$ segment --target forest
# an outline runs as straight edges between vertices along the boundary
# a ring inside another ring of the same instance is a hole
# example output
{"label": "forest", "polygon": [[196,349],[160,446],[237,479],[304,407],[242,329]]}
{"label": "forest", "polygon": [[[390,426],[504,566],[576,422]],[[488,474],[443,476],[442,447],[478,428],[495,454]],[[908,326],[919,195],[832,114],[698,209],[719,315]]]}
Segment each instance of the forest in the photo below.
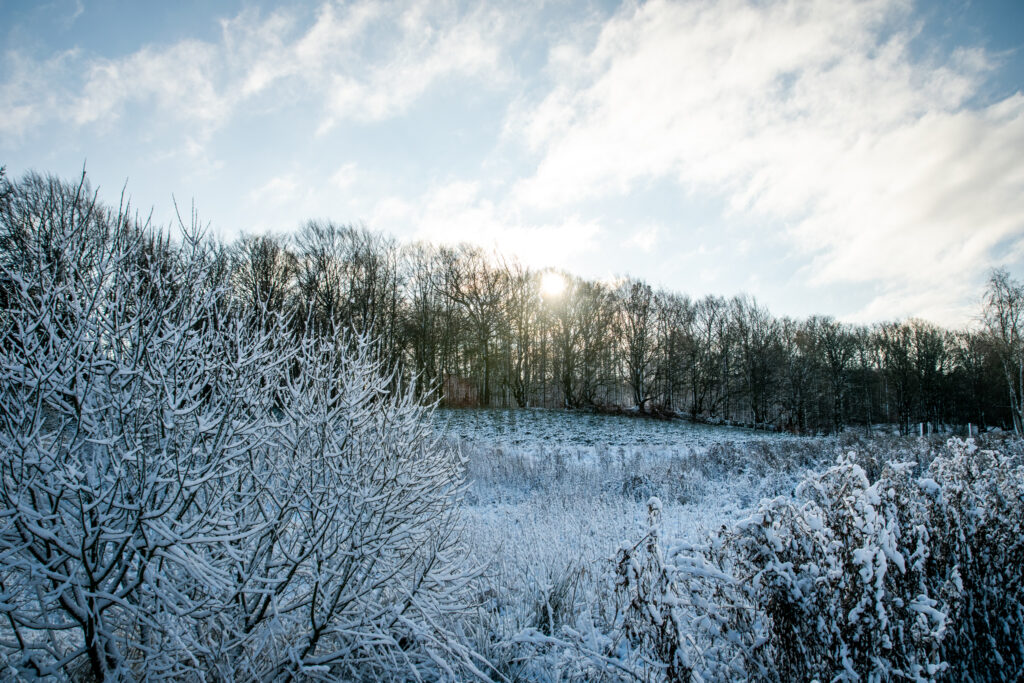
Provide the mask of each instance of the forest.
{"label": "forest", "polygon": [[[847,425],[893,424],[903,433],[953,424],[1020,430],[1024,347],[1021,340],[1023,289],[1006,271],[993,271],[983,299],[979,291],[977,325],[952,331],[917,318],[855,326],[821,314],[802,319],[775,316],[751,296],[690,298],[687,294],[654,289],[640,278],[622,277],[613,282],[587,280],[559,272],[559,292],[546,292],[543,283],[552,273],[533,270],[510,258],[470,245],[404,244],[363,227],[310,220],[292,234],[244,236],[216,247],[216,270],[240,306],[286,315],[297,336],[310,330],[345,329],[376,338],[382,358],[422,394],[431,392],[447,407],[538,407],[605,410],[620,409],[801,433],[840,432]],[[17,182],[6,181],[2,208],[5,226],[16,225],[53,203],[95,202],[86,186],[32,173]],[[166,237],[154,238],[149,248],[155,259],[173,250]],[[17,236],[7,233],[4,248],[8,258]]]}

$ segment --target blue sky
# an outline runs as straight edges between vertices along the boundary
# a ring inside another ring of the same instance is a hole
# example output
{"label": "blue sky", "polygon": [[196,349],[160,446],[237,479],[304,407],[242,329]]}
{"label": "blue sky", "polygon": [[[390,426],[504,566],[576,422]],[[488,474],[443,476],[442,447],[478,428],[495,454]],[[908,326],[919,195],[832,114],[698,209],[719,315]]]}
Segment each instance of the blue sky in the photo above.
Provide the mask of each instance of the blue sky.
{"label": "blue sky", "polygon": [[0,161],[14,177],[31,168],[73,178],[84,165],[103,198],[114,203],[125,186],[134,206],[161,224],[172,221],[174,198],[227,240],[240,233],[289,232],[311,217],[362,224],[404,240],[472,241],[513,254],[534,267],[552,266],[597,279],[630,274],[690,295],[751,293],[781,316],[825,313],[860,322],[916,316],[953,326],[972,322],[989,269],[1002,265],[1021,278],[1024,261],[1024,2],[866,0],[862,2],[745,0],[662,2],[452,2],[166,3],[0,0]]}

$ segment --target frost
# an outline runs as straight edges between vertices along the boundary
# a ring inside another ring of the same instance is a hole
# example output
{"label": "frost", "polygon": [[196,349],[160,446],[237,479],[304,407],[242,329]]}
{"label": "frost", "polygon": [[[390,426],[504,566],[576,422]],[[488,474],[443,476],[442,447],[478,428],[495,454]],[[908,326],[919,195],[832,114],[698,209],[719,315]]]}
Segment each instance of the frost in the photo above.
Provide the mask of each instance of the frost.
{"label": "frost", "polygon": [[370,340],[331,329],[326,335],[296,334],[285,319],[260,307],[239,308],[220,278],[217,248],[189,229],[180,245],[132,226],[124,216],[105,217],[98,207],[88,226],[70,220],[40,227],[24,239],[22,259],[2,264],[5,282],[14,282],[0,318],[0,650],[6,678],[118,680],[229,680],[447,678],[485,677],[482,659],[465,645],[451,616],[463,610],[476,570],[459,539],[463,477],[460,457],[432,434],[427,410],[419,406],[411,386],[396,387]]}
{"label": "frost", "polygon": [[[763,501],[755,513],[728,528],[705,546],[681,546],[665,560],[651,544],[634,546],[634,557],[646,546],[646,561],[631,563],[628,578],[619,585],[645,589],[628,595],[662,606],[657,614],[639,607],[627,615],[627,625],[645,637],[639,641],[647,655],[669,666],[671,661],[686,661],[705,679],[755,678],[779,681],[805,679],[811,671],[826,680],[935,680],[948,675],[957,680],[1013,680],[1024,662],[1020,640],[1024,619],[1020,574],[1023,558],[1024,469],[1018,457],[968,447],[953,439],[929,464],[927,476],[914,478],[915,467],[902,462],[884,466],[877,481],[870,481],[855,455],[846,455],[836,466],[808,477],[797,489],[797,497]],[[672,623],[686,624],[681,634],[666,627],[665,604],[674,610]]]}
{"label": "frost", "polygon": [[918,478],[918,484],[925,493],[931,496],[938,496],[942,490],[939,484],[934,479],[927,477]]}

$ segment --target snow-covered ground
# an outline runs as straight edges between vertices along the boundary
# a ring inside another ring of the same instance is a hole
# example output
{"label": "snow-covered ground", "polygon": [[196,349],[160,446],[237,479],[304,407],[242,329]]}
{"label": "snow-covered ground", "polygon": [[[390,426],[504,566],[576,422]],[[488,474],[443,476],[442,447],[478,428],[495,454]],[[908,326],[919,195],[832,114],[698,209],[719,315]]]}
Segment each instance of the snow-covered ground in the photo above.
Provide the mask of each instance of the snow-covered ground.
{"label": "snow-covered ground", "polygon": [[[438,410],[433,417],[434,429],[459,447],[467,460],[470,509],[509,509],[526,504],[547,508],[561,501],[583,506],[612,500],[628,509],[643,512],[646,499],[655,494],[667,504],[687,511],[687,520],[717,524],[723,515],[729,519],[756,504],[760,497],[787,491],[806,468],[820,462],[822,456],[834,457],[835,440],[802,438],[740,428],[543,410]],[[685,533],[693,524],[684,524],[677,529]]]}
{"label": "snow-covered ground", "polygon": [[[566,542],[587,538],[586,546],[594,549],[593,539],[614,531],[615,538],[626,539],[646,515],[645,500],[656,494],[666,503],[666,531],[686,537],[735,518],[765,497],[789,491],[803,470],[834,450],[834,441],[793,437],[740,428],[543,410],[439,410],[434,416],[434,429],[458,445],[466,458],[469,484],[468,512],[481,526],[501,528],[511,522],[506,532],[532,542],[552,544],[564,537]],[[560,529],[542,529],[549,516]],[[531,534],[520,530],[532,525],[540,525]]]}
{"label": "snow-covered ground", "polygon": [[668,456],[707,449],[715,444],[761,442],[768,440],[793,440],[799,437],[744,428],[693,423],[683,420],[657,420],[626,416],[538,409],[475,410],[440,409],[434,415],[435,428],[448,436],[473,444],[498,447],[524,453],[558,449],[577,459],[610,451]]}
{"label": "snow-covered ground", "polygon": [[611,562],[622,542],[635,542],[642,536],[647,515],[646,500],[657,495],[664,503],[664,537],[673,541],[700,542],[708,532],[747,515],[762,498],[788,493],[806,470],[835,457],[836,440],[791,437],[745,429],[622,417],[537,410],[441,411],[434,414],[434,429],[459,446],[466,459],[468,486],[464,516],[467,536],[477,561],[486,567],[488,589],[479,597],[489,619],[490,643],[512,638],[525,629],[543,627],[554,602],[561,612],[553,617],[571,622],[581,614],[598,612],[609,607]]}

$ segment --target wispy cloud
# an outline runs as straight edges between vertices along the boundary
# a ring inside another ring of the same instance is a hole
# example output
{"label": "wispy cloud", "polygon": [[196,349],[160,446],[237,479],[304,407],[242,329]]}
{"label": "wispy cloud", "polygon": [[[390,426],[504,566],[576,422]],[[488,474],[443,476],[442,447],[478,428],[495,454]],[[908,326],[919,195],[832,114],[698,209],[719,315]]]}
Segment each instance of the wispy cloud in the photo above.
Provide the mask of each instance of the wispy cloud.
{"label": "wispy cloud", "polygon": [[572,215],[548,221],[523,221],[509,207],[493,201],[485,195],[478,181],[458,181],[430,188],[416,199],[410,200],[398,197],[388,197],[378,203],[371,217],[370,225],[402,235],[410,224],[418,227],[411,237],[440,244],[471,243],[516,257],[529,266],[540,268],[567,263],[598,248],[606,231],[599,223]]}
{"label": "wispy cloud", "polygon": [[74,69],[78,56],[77,51],[68,51],[42,60],[30,59],[16,52],[9,52],[3,56],[3,73],[7,75],[0,84],[0,140],[18,140],[44,121],[70,116],[71,110],[67,90],[63,83]]}
{"label": "wispy cloud", "polygon": [[452,12],[450,6],[422,3],[405,7],[358,5],[343,13],[327,5],[298,51],[303,72],[327,82],[326,116],[320,127],[321,133],[341,120],[374,121],[389,118],[402,112],[436,82],[451,76],[486,75],[490,81],[502,78],[500,53],[503,19],[501,13],[480,9],[467,13]]}
{"label": "wispy cloud", "polygon": [[661,231],[661,227],[655,225],[651,225],[633,231],[622,243],[623,247],[639,249],[644,252],[650,252],[658,242]]}
{"label": "wispy cloud", "polygon": [[331,177],[331,183],[336,189],[345,190],[349,189],[355,182],[357,178],[358,169],[357,164],[353,162],[349,162],[339,167],[335,173]]}
{"label": "wispy cloud", "polygon": [[300,183],[292,174],[273,177],[261,186],[251,191],[249,197],[250,201],[274,205],[281,205],[289,202],[298,196],[300,189]]}
{"label": "wispy cloud", "polygon": [[484,9],[464,10],[455,5],[413,1],[404,3],[323,3],[311,23],[303,24],[298,14],[280,9],[265,16],[252,8],[221,22],[221,39],[215,43],[188,39],[165,46],[147,45],[123,57],[103,57],[74,50],[40,61],[16,52],[8,53],[0,89],[0,135],[14,137],[54,120],[74,125],[112,125],[130,103],[145,106],[154,119],[164,117],[196,123],[208,132],[225,125],[244,103],[274,90],[289,96],[278,100],[285,103],[296,97],[308,98],[321,112],[321,133],[342,121],[377,121],[400,115],[437,82],[449,77],[482,77],[486,83],[501,80],[501,41],[504,15]]}
{"label": "wispy cloud", "polygon": [[72,27],[79,17],[83,15],[85,11],[85,6],[83,0],[72,0],[70,10],[69,12],[62,17],[60,22],[65,29],[68,29]]}
{"label": "wispy cloud", "polygon": [[[955,316],[978,273],[999,259],[995,246],[1024,239],[1024,185],[1018,151],[1024,148],[1024,99],[1019,95],[980,109],[967,104],[984,82],[989,66],[983,52],[962,49],[941,63],[913,58],[909,45],[919,27],[909,17],[909,2],[882,0],[859,2],[730,2],[651,3],[627,6],[605,25],[591,50],[570,45],[552,54],[564,63],[566,53],[579,57],[573,68],[557,68],[551,90],[532,107],[521,106],[509,125],[537,155],[536,171],[516,186],[518,201],[537,207],[571,206],[597,196],[628,193],[649,179],[674,178],[683,188],[723,196],[732,212],[766,218],[780,227],[780,237],[812,256],[806,278],[816,283],[873,282],[885,292],[884,301],[871,302],[860,314],[871,317],[883,309],[893,316],[926,309],[944,320]],[[929,291],[927,299],[900,301],[901,292]]]}
{"label": "wispy cloud", "polygon": [[115,60],[101,59],[88,62],[85,80],[80,92],[71,103],[70,120],[79,125],[100,122],[111,123],[119,119],[123,106],[132,102],[147,104],[155,111],[170,113],[182,119],[215,125],[223,123],[230,113],[233,99],[220,82],[220,53],[214,46],[198,41],[184,41],[165,49],[145,48],[125,58]]}

